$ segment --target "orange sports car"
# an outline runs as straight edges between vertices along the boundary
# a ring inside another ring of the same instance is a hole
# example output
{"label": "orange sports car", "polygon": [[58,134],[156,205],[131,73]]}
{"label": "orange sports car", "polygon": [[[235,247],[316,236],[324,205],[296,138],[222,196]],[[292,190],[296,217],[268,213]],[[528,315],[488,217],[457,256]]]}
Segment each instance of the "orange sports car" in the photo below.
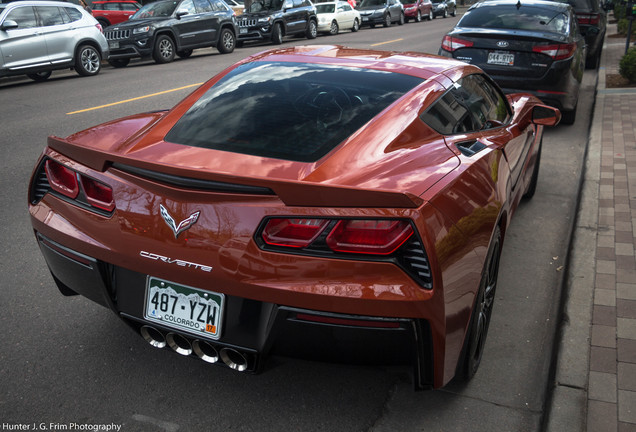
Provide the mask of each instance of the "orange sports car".
{"label": "orange sports car", "polygon": [[297,355],[315,359],[412,364],[416,389],[442,387],[454,377],[470,379],[479,367],[493,307],[499,260],[506,230],[520,199],[534,195],[539,169],[543,127],[557,124],[561,113],[527,94],[505,95],[481,69],[458,61],[412,52],[398,53],[329,46],[310,46],[268,51],[238,62],[207,82],[170,110],[136,115],[99,125],[64,138],[51,137],[32,174],[28,207],[35,235],[58,289],[65,295],[80,294],[112,310],[152,345],[246,372],[259,372],[270,354]]}

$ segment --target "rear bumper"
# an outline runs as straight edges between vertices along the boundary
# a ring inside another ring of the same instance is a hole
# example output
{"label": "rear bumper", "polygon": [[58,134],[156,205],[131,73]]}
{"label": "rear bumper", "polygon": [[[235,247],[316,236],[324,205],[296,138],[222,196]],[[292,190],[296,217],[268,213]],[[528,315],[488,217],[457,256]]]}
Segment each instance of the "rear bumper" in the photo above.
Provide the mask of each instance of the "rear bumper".
{"label": "rear bumper", "polygon": [[[272,354],[326,361],[369,364],[413,364],[414,383],[417,390],[433,387],[433,348],[431,328],[427,320],[360,316],[302,309],[226,295],[222,334],[218,340],[202,339],[143,319],[144,314],[146,275],[104,262],[64,246],[37,232],[36,238],[48,266],[60,291],[65,295],[79,294],[110,309],[147,340],[148,327],[160,339],[178,339],[182,345],[193,347],[204,343],[211,351],[239,353],[246,361],[245,371],[255,373],[265,368],[265,356]],[[213,362],[195,350],[181,353]],[[178,351],[177,347],[166,344],[159,347]],[[231,366],[219,357],[215,363]]]}

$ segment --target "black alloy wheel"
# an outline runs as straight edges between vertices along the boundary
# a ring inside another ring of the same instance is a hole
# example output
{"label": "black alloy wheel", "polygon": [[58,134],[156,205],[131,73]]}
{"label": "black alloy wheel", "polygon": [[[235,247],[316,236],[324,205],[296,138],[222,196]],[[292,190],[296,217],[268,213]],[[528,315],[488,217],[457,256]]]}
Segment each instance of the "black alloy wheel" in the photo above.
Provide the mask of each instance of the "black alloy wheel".
{"label": "black alloy wheel", "polygon": [[458,378],[464,381],[470,380],[476,373],[481,363],[495,299],[501,250],[501,231],[497,225],[494,231],[484,267],[472,314],[460,360],[458,364]]}

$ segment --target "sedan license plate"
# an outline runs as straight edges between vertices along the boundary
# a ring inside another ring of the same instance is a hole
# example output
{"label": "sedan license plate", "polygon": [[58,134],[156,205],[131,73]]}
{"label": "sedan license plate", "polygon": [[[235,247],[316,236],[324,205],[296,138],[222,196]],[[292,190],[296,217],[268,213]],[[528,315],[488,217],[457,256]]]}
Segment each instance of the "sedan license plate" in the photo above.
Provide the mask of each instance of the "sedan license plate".
{"label": "sedan license plate", "polygon": [[220,338],[224,299],[224,295],[187,286],[153,277],[147,277],[144,318],[149,321],[155,322],[174,329],[204,337],[215,339]]}
{"label": "sedan license plate", "polygon": [[119,42],[115,41],[116,42],[111,41],[110,43],[109,41],[109,49],[118,49],[119,47]]}
{"label": "sedan license plate", "polygon": [[490,52],[488,55],[487,63],[490,64],[510,66],[514,66],[514,54],[508,53],[494,52]]}

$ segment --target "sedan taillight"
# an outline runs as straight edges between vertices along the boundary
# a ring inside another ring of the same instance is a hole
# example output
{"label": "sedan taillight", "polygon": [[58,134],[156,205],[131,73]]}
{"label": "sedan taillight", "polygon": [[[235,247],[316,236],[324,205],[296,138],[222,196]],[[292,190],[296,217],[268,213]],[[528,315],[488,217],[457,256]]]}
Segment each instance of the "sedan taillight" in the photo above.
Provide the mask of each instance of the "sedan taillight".
{"label": "sedan taillight", "polygon": [[473,42],[446,35],[443,39],[441,47],[445,50],[451,52],[461,48],[473,47]]}
{"label": "sedan taillight", "polygon": [[580,24],[591,25],[598,25],[600,21],[600,14],[598,13],[577,13],[576,15],[578,23]]}
{"label": "sedan taillight", "polygon": [[575,52],[577,47],[573,42],[569,44],[562,44],[542,45],[538,45],[533,47],[533,52],[544,54],[550,56],[554,60],[559,60],[566,59],[573,56]]}
{"label": "sedan taillight", "polygon": [[[410,238],[414,231],[409,221],[386,219],[344,219],[340,220],[328,219],[296,218],[273,218],[268,220],[263,229],[261,235],[262,240],[270,246],[297,248],[318,247],[315,243],[321,243],[334,252],[363,254],[386,255],[392,254]],[[319,237],[325,240],[316,242]]]}

